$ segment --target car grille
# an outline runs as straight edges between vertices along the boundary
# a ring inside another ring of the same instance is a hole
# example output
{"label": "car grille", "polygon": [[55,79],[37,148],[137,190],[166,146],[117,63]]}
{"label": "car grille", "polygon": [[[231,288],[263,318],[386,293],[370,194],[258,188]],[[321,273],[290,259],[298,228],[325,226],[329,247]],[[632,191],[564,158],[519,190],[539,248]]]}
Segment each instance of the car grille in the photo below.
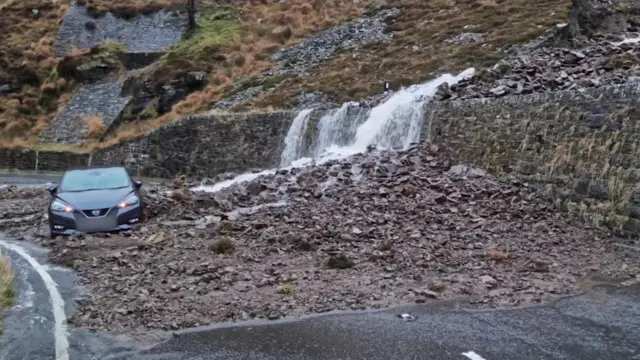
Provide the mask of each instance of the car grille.
{"label": "car grille", "polygon": [[88,217],[90,218],[93,217],[100,217],[106,215],[109,210],[109,208],[104,208],[104,209],[84,210],[82,210],[83,214]]}
{"label": "car grille", "polygon": [[85,216],[81,214],[76,214],[75,218],[76,222],[76,230],[83,232],[94,232],[109,231],[114,229],[118,227],[117,215],[117,211],[108,212],[106,216]]}

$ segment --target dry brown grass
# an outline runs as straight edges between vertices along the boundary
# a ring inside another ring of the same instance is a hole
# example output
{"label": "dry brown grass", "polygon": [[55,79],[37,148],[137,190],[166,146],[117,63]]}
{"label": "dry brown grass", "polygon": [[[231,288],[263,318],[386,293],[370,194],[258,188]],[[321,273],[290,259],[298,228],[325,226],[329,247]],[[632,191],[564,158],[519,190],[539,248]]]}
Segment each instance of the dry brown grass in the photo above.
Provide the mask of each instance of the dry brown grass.
{"label": "dry brown grass", "polygon": [[149,14],[171,6],[184,6],[187,0],[132,0],[125,2],[117,2],[109,0],[78,0],[79,4],[86,6],[88,12],[92,15],[96,17],[102,16],[108,12],[112,13],[116,16],[127,19],[133,18],[139,14]]}
{"label": "dry brown grass", "polygon": [[[255,100],[250,106],[259,108],[271,105],[278,107],[287,106],[293,97],[302,92],[320,91],[334,96],[340,101],[356,100],[379,92],[385,81],[396,87],[422,82],[442,72],[457,72],[471,66],[477,68],[492,65],[503,56],[500,50],[508,46],[531,40],[554,25],[566,20],[570,4],[570,0],[543,0],[539,1],[517,0],[436,0],[432,1],[410,0],[388,0],[389,6],[405,9],[397,18],[389,22],[389,29],[395,38],[390,45],[371,45],[357,52],[346,52],[316,68],[310,76],[303,79],[295,78],[284,81],[272,92]],[[442,41],[465,32],[476,32],[485,34],[485,41],[473,44],[447,45]],[[475,29],[463,29],[468,25],[476,25]]]}
{"label": "dry brown grass", "polygon": [[190,114],[208,109],[221,98],[234,82],[260,72],[271,66],[267,56],[285,46],[291,46],[313,33],[336,25],[349,18],[358,16],[364,9],[365,3],[338,0],[328,1],[292,0],[283,4],[275,0],[243,3],[233,8],[219,6],[212,0],[205,0],[197,3],[201,12],[200,31],[184,42],[175,46],[175,57],[171,51],[165,57],[152,78],[157,82],[162,83],[191,71],[200,71],[205,70],[210,73],[208,86],[201,91],[195,92],[173,107],[172,111],[153,120],[134,125],[126,124],[115,132],[117,141],[126,140]]}
{"label": "dry brown grass", "polygon": [[[57,63],[53,53],[53,40],[58,28],[58,23],[68,7],[68,0],[62,0],[57,2],[33,0],[18,1],[14,0],[4,0],[0,5],[0,84],[14,84],[20,86],[21,90],[15,93],[0,97],[0,143],[4,144],[13,141],[9,139],[19,136],[30,136],[34,129],[42,129],[40,123],[48,121],[52,116],[52,107],[57,107],[57,101],[42,101],[49,98],[52,92],[56,92],[51,85],[43,86]],[[31,9],[38,9],[38,16],[32,15]],[[55,85],[63,87],[67,85],[61,82]]]}
{"label": "dry brown grass", "polygon": [[105,129],[103,120],[100,116],[94,115],[88,115],[81,118],[80,121],[85,123],[87,126],[87,130],[86,139],[97,139],[103,134]]}
{"label": "dry brown grass", "polygon": [[15,294],[14,285],[14,274],[11,268],[10,262],[8,257],[0,253],[0,314],[9,307],[13,304]]}

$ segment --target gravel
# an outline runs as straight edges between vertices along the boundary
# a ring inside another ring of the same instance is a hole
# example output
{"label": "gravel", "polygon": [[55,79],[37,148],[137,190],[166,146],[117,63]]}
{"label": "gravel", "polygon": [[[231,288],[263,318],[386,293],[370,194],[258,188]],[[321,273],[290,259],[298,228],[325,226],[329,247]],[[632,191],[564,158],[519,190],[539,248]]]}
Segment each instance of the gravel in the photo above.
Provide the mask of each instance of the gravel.
{"label": "gravel", "polygon": [[0,188],[0,225],[19,239],[49,246],[51,261],[76,269],[90,294],[79,301],[70,321],[76,326],[120,332],[134,332],[152,329],[172,330],[224,321],[237,321],[255,318],[272,319],[342,309],[378,308],[401,303],[422,303],[457,297],[492,308],[537,303],[554,297],[576,293],[580,279],[592,273],[626,280],[640,274],[637,258],[615,245],[616,239],[556,209],[532,187],[515,179],[499,180],[480,170],[439,160],[440,150],[435,145],[423,144],[402,152],[373,152],[311,168],[287,170],[230,187],[216,194],[188,191],[195,183],[182,178],[145,191],[149,220],[135,231],[116,235],[75,236],[60,242],[44,238],[45,220],[41,214],[46,204],[46,189]]}

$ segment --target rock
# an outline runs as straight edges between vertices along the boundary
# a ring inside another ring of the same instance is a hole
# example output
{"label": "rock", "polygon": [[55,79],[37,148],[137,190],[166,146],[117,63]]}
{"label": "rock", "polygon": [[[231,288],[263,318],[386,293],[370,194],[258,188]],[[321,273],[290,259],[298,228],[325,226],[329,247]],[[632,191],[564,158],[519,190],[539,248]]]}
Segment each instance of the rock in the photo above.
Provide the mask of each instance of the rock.
{"label": "rock", "polygon": [[99,60],[98,60],[88,62],[77,67],[77,77],[80,81],[91,82],[95,82],[100,80],[104,78],[111,72],[116,69],[112,64],[108,64]]}
{"label": "rock", "polygon": [[190,89],[202,89],[206,84],[206,73],[204,72],[190,72],[185,75],[184,84],[184,85]]}
{"label": "rock", "polygon": [[484,34],[476,33],[462,33],[451,38],[444,40],[443,43],[451,45],[452,44],[458,45],[462,44],[466,44],[478,42],[482,41],[484,38]]}
{"label": "rock", "polygon": [[[533,48],[521,53],[514,54],[502,60],[492,68],[480,71],[470,78],[462,80],[454,85],[441,85],[437,90],[434,98],[440,102],[452,99],[495,98],[512,95],[561,90],[579,90],[594,87],[626,83],[640,72],[640,48],[638,43],[621,44],[595,38],[585,38],[576,43],[576,48],[569,49],[551,44]],[[588,2],[593,0],[575,0]]]}
{"label": "rock", "polygon": [[7,94],[11,92],[13,90],[11,86],[7,84],[3,84],[5,85],[0,85],[0,94]]}
{"label": "rock", "polygon": [[[271,55],[270,60],[276,64],[273,68],[266,70],[263,74],[271,76],[302,75],[310,68],[334,56],[338,50],[356,49],[364,45],[376,42],[384,43],[391,40],[391,34],[385,31],[386,26],[382,18],[389,15],[389,11],[385,11],[372,18],[357,19],[342,25],[325,30],[305,39],[298,44]],[[286,26],[272,30],[272,36],[278,39],[289,35]]]}
{"label": "rock", "polygon": [[494,287],[496,284],[497,286],[498,281],[492,277],[488,275],[484,275],[479,277],[481,282],[489,287]]}
{"label": "rock", "polygon": [[[39,233],[48,226],[42,212],[47,202],[48,190],[13,187],[0,188],[0,225],[9,236],[18,235],[26,242],[46,243],[52,263],[75,267],[89,294],[79,302],[70,317],[75,326],[114,331],[157,330],[255,318],[274,319],[333,310],[384,307],[410,301],[427,302],[431,299],[476,298],[485,306],[509,306],[530,304],[576,291],[579,275],[595,270],[610,277],[627,277],[640,273],[637,255],[620,250],[608,232],[587,227],[582,220],[555,211],[542,193],[519,182],[496,179],[490,175],[472,176],[474,168],[464,165],[448,166],[448,150],[425,142],[402,151],[373,151],[314,167],[275,172],[242,184],[234,184],[214,194],[189,192],[189,188],[211,180],[180,178],[144,189],[149,219],[128,234],[76,236],[61,241],[48,241]],[[329,178],[335,180],[320,199],[310,195]],[[172,199],[168,192],[180,189],[188,193],[183,201]],[[101,309],[123,309],[124,316],[114,316],[115,311]],[[216,180],[224,180],[232,174],[217,176]]]}
{"label": "rock", "polygon": [[569,15],[569,25],[560,30],[563,38],[570,40],[578,39],[581,37],[589,38],[597,34],[624,34],[627,30],[629,26],[630,14],[635,14],[640,8],[636,2],[620,0],[572,0],[571,9]]}

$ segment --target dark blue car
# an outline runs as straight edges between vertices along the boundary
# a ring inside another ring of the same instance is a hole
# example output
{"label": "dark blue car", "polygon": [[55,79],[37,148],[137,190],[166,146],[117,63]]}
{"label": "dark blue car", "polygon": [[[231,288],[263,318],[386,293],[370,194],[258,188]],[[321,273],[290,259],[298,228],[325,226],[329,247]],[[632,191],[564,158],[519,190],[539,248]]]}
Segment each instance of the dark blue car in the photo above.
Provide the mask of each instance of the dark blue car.
{"label": "dark blue car", "polygon": [[70,235],[77,232],[85,233],[110,232],[129,229],[143,220],[143,203],[140,196],[142,182],[133,180],[126,169],[122,167],[93,167],[69,170],[64,173],[59,184],[50,189],[52,196],[48,211],[51,238],[61,235]]}

